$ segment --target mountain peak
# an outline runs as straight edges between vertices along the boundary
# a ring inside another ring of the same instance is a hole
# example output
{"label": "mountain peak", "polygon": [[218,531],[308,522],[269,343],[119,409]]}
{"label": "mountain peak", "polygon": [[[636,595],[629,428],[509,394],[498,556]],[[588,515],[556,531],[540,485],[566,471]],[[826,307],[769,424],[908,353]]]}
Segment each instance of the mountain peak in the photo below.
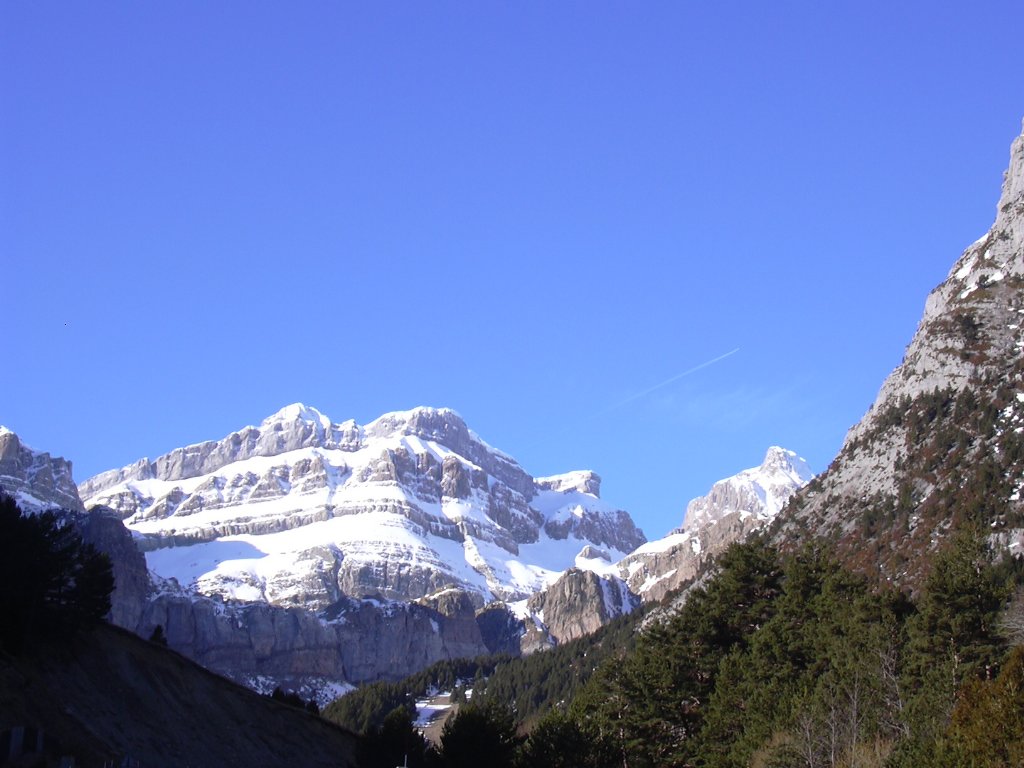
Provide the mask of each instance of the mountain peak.
{"label": "mountain peak", "polygon": [[1024,122],[1022,122],[1022,133],[1014,141],[1011,146],[1011,156],[1009,165],[1004,177],[999,206],[999,214],[1007,212],[1016,204],[1018,215],[1022,212],[1019,207],[1024,198]]}
{"label": "mountain peak", "polygon": [[469,439],[469,431],[465,422],[457,412],[449,408],[437,408],[425,406],[419,406],[409,410],[386,413],[366,425],[365,431],[368,436],[383,437],[398,435],[407,435],[435,441],[447,445],[452,445],[449,441],[454,440],[459,443]]}
{"label": "mountain peak", "polygon": [[777,446],[772,446],[768,450],[759,469],[765,472],[782,472],[790,475],[802,485],[812,479],[814,475],[807,462],[793,451]]}
{"label": "mountain peak", "polygon": [[301,402],[297,402],[286,406],[263,420],[261,426],[265,426],[280,422],[287,422],[300,421],[311,424],[319,424],[326,429],[330,427],[331,422],[329,418],[315,408],[306,405]]}
{"label": "mountain peak", "polygon": [[761,523],[774,518],[783,507],[793,493],[812,479],[814,475],[807,463],[793,451],[777,446],[771,446],[767,451],[764,460],[760,466],[747,469],[735,475],[716,482],[707,495],[692,500],[688,505],[682,530],[689,530],[710,525],[728,516],[737,515],[742,519],[753,518]]}

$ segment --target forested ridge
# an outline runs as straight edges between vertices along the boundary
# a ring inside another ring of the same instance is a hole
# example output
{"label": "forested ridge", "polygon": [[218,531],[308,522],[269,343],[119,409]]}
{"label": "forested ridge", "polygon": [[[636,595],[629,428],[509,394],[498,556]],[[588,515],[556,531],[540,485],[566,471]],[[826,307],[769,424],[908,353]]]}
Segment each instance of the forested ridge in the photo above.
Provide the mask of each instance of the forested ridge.
{"label": "forested ridge", "polygon": [[[590,642],[496,663],[490,673],[476,668],[473,701],[447,722],[437,753],[418,740],[416,764],[469,765],[481,749],[493,756],[488,765],[656,767],[663,766],[787,768],[791,767],[1018,766],[1024,763],[1024,651],[1014,645],[1023,640],[1022,560],[995,556],[981,535],[965,532],[955,535],[937,554],[917,596],[882,588],[842,566],[829,545],[816,541],[784,554],[764,536],[734,545],[719,559],[715,575],[691,591],[680,610],[637,631],[638,621],[623,621]],[[412,732],[411,713],[401,708],[367,731],[398,744],[397,734]],[[547,682],[575,676],[582,682],[574,686]]]}

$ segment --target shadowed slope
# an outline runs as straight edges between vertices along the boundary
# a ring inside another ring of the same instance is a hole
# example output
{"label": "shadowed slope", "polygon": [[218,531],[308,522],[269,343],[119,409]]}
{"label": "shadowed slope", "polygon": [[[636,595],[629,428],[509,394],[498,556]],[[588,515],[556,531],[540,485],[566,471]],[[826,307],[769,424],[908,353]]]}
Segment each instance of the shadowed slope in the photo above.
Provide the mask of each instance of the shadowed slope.
{"label": "shadowed slope", "polygon": [[209,672],[180,655],[111,626],[102,626],[75,639],[73,646],[46,648],[23,658],[0,657],[0,730],[19,725],[41,727],[46,731],[48,756],[73,755],[78,766],[91,766],[129,755],[147,768],[158,766],[353,766],[357,737],[319,718],[261,696]]}

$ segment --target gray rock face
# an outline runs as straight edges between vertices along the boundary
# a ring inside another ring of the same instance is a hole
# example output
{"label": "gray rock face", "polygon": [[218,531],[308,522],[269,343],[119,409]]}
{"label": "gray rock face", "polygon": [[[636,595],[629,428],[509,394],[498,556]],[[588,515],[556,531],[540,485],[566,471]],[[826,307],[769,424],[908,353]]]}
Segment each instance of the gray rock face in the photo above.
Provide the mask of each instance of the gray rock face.
{"label": "gray rock face", "polygon": [[164,594],[153,599],[147,606],[138,627],[139,635],[149,636],[158,624],[163,627],[169,646],[209,668],[244,683],[267,677],[279,683],[298,684],[312,677],[355,683],[403,677],[442,659],[476,656],[488,652],[476,620],[473,604],[464,594],[454,593],[439,599],[435,606],[342,599],[321,617],[300,608],[285,608],[261,603],[226,604],[216,600]]}
{"label": "gray rock face", "polygon": [[538,488],[560,492],[564,492],[572,490],[590,494],[599,497],[600,493],[601,477],[594,472],[586,470],[548,477],[535,479]]}
{"label": "gray rock face", "polygon": [[528,501],[534,496],[533,478],[524,471],[515,460],[490,447],[470,430],[460,416],[449,409],[416,408],[410,411],[384,415],[365,427],[366,438],[385,437],[397,434],[411,435],[421,439],[433,441],[446,446],[510,488],[516,491]]}
{"label": "gray rock face", "polygon": [[544,531],[553,539],[566,539],[570,534],[581,540],[593,542],[599,545],[611,546],[622,551],[627,551],[637,548],[647,540],[644,534],[633,522],[628,513],[620,510],[609,514],[575,516],[562,519],[550,520],[544,524]]}
{"label": "gray rock face", "polygon": [[624,583],[613,577],[603,577],[591,572],[573,568],[565,572],[554,584],[529,599],[527,605],[531,614],[537,618],[549,637],[556,643],[562,643],[590,634],[617,617],[630,612],[640,605],[640,600],[626,588]]}
{"label": "gray rock face", "polygon": [[[840,454],[820,480],[798,495],[785,516],[780,537],[795,536],[798,529],[809,527],[835,536],[841,542],[858,542],[862,536],[877,536],[871,514],[899,520],[906,533],[903,540],[886,541],[884,549],[906,561],[913,550],[933,547],[950,529],[953,519],[933,509],[941,497],[955,494],[975,465],[997,455],[1018,425],[1012,390],[1020,390],[1024,359],[1024,134],[1014,141],[994,224],[988,233],[965,249],[945,280],[927,297],[923,317],[899,367],[885,381],[875,401],[862,420],[849,431]],[[951,446],[924,456],[930,436],[940,427],[970,435],[959,469],[941,466]],[[977,414],[974,424],[957,422],[957,414],[946,412],[944,402],[974,403]],[[887,577],[899,583],[907,574],[900,563],[869,563],[865,560],[861,565],[885,571]],[[987,433],[981,428],[986,410],[998,411],[996,431]],[[1017,477],[1017,467],[1001,466],[997,474]],[[998,504],[1009,511],[1017,501],[1003,497]],[[858,561],[857,545],[851,544],[850,557]],[[996,528],[1007,522],[993,519]]]}
{"label": "gray rock face", "polygon": [[48,453],[34,451],[23,444],[16,433],[0,426],[0,487],[15,498],[23,509],[41,509],[53,507],[80,512],[85,510],[72,477],[72,466],[70,461],[60,457],[53,457]]}
{"label": "gray rock face", "polygon": [[[144,460],[86,481],[81,487],[87,503],[108,506],[136,533],[145,552],[156,553],[174,547],[214,545],[226,536],[260,536],[258,551],[268,554],[283,541],[291,567],[251,554],[251,567],[218,565],[225,557],[197,557],[210,570],[182,575],[176,559],[147,555],[151,567],[162,575],[178,577],[206,594],[322,609],[342,596],[414,601],[452,586],[479,593],[480,601],[524,598],[547,583],[541,572],[521,568],[515,577],[504,562],[545,536],[564,543],[565,568],[570,566],[582,542],[624,553],[646,540],[625,511],[611,509],[596,497],[601,482],[593,472],[578,472],[535,482],[514,460],[486,444],[452,410],[425,408],[385,415],[362,428],[349,421],[338,425],[314,409],[297,404],[228,437],[178,449],[154,461]],[[174,573],[161,573],[161,561],[174,560]],[[305,537],[297,534],[300,529],[317,530]]]}
{"label": "gray rock face", "polygon": [[123,524],[115,513],[102,507],[95,507],[87,513],[75,517],[84,542],[91,544],[99,551],[107,554],[111,561],[115,584],[111,599],[110,621],[117,625],[134,631],[140,622],[151,590],[151,586],[144,556]]}
{"label": "gray rock face", "polygon": [[235,462],[255,457],[267,457],[306,447],[315,447],[354,451],[361,446],[361,430],[351,421],[333,425],[323,414],[299,404],[285,408],[267,419],[258,427],[249,426],[218,441],[209,441],[176,449],[154,461],[142,459],[124,468],[104,472],[82,483],[80,490],[83,497],[93,497],[105,490],[126,481],[155,479],[168,480],[183,480],[209,474]]}

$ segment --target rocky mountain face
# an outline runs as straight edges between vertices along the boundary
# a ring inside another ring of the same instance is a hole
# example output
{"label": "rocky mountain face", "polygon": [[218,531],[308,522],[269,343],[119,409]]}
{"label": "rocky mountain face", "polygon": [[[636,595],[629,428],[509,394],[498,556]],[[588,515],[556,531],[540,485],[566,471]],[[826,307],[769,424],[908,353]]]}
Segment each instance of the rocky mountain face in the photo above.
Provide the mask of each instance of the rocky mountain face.
{"label": "rocky mountain face", "polygon": [[478,607],[490,601],[524,599],[557,578],[586,546],[601,547],[620,557],[644,542],[644,536],[625,512],[611,508],[598,498],[599,477],[587,472],[534,480],[511,458],[485,444],[452,410],[423,408],[385,415],[362,428],[353,422],[335,424],[314,409],[297,404],[219,441],[178,449],[154,461],[143,460],[85,481],[79,489],[86,503],[112,508],[135,534],[153,571],[203,595],[323,609],[344,597],[414,601],[455,586],[473,595]]}
{"label": "rocky mountain face", "polygon": [[612,577],[581,577],[586,596],[568,601],[574,606],[601,598],[593,619],[576,617],[554,597],[545,602],[554,629],[525,623],[500,600],[524,602],[559,579],[565,569],[606,570],[646,539],[627,514],[600,501],[600,477],[588,471],[534,479],[507,455],[487,445],[451,410],[423,408],[388,414],[364,426],[334,422],[310,407],[295,405],[223,439],[178,449],[153,461],[145,459],[87,480],[79,487],[87,504],[130,530],[134,545],[142,549],[154,583],[153,594],[122,622],[146,637],[160,624],[172,648],[257,689],[282,684],[326,699],[340,684],[409,674],[437,660],[500,651],[517,653],[567,637],[632,606],[631,597]]}
{"label": "rocky mountain face", "polygon": [[[549,644],[563,643],[590,634],[617,617],[633,611],[640,605],[640,599],[630,591],[624,581],[613,576],[597,574],[593,571],[571,568],[545,590],[529,598],[527,606],[532,627],[537,636],[544,637]],[[542,648],[542,643],[533,648],[527,646],[526,651]]]}
{"label": "rocky mountain face", "polygon": [[72,477],[72,464],[64,458],[52,457],[48,453],[36,451],[23,444],[16,433],[0,425],[0,489],[13,496],[23,510],[37,510],[55,507],[78,512],[85,511]]}
{"label": "rocky mountain face", "polygon": [[[793,490],[811,476],[805,464],[791,452],[773,447],[761,466],[715,484],[708,496],[690,503],[686,528],[648,545],[628,514],[600,501],[600,477],[589,470],[533,479],[511,458],[481,441],[453,411],[423,408],[386,415],[362,428],[350,421],[337,425],[315,410],[297,404],[219,441],[178,449],[154,461],[145,459],[86,481],[79,487],[91,511],[73,515],[85,539],[112,556],[116,581],[111,620],[148,638],[159,625],[172,648],[231,678],[266,692],[279,684],[325,702],[352,683],[409,675],[437,660],[499,652],[528,653],[579,637],[697,577],[712,555],[771,518]],[[16,436],[7,431],[17,488],[30,489],[28,468],[71,465],[21,448]],[[33,478],[63,477],[62,472],[34,470]],[[82,509],[73,486],[62,492]]]}
{"label": "rocky mountain face", "polygon": [[70,524],[77,528],[85,541],[110,556],[115,578],[115,589],[111,596],[110,620],[120,626],[134,628],[142,613],[142,608],[149,592],[149,578],[145,560],[118,518],[102,510],[86,512],[73,479],[71,462],[61,457],[53,457],[48,453],[34,450],[23,443],[16,433],[0,425],[0,490],[14,497],[21,510],[31,513],[49,509],[60,509]]}
{"label": "rocky mountain face", "polygon": [[841,451],[826,473],[800,493],[780,521],[778,536],[795,541],[805,529],[830,534],[837,540],[840,553],[855,565],[899,584],[916,584],[928,559],[917,555],[934,549],[950,530],[966,525],[982,527],[1019,552],[1024,526],[1020,495],[1024,482],[1024,386],[1024,138],[1014,140],[994,224],[984,236],[969,246],[954,264],[946,280],[930,293],[918,328],[899,367],[886,380],[869,412],[849,433]]}
{"label": "rocky mountain face", "polygon": [[792,451],[773,446],[767,452],[762,464],[715,483],[706,495],[692,500],[687,507],[684,525],[664,538],[644,544],[618,563],[617,570],[631,591],[646,601],[659,601],[669,593],[691,583],[705,571],[710,560],[733,543],[768,525],[779,513],[793,494],[813,479],[814,475],[805,461]]}

